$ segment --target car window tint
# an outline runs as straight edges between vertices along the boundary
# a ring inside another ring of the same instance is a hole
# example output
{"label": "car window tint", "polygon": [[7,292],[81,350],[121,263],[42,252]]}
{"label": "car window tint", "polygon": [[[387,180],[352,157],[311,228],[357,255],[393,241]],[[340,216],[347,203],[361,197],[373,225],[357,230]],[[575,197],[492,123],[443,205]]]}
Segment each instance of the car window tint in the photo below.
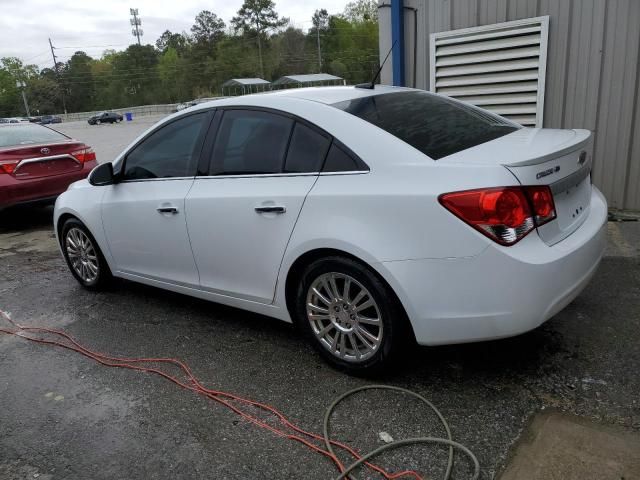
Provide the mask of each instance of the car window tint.
{"label": "car window tint", "polygon": [[522,127],[504,118],[470,105],[427,92],[413,91],[382,94],[359,98],[332,105],[361,118],[392,134],[435,160],[506,135]]}
{"label": "car window tint", "polygon": [[302,123],[296,122],[290,143],[285,164],[284,173],[291,173],[319,172],[330,144],[330,139],[315,131]]}
{"label": "car window tint", "polygon": [[294,120],[283,116],[260,111],[238,110],[229,110],[224,113],[215,142],[210,170],[210,174],[217,175],[281,173],[283,166],[283,162]]}
{"label": "car window tint", "polygon": [[334,142],[331,146],[327,155],[325,163],[322,172],[328,172],[355,171],[369,170],[364,164],[341,148]]}
{"label": "car window tint", "polygon": [[195,175],[196,148],[200,143],[199,141],[206,113],[200,113],[179,119],[161,128],[150,135],[131,152],[127,156],[125,163],[124,180],[180,177]]}
{"label": "car window tint", "polygon": [[0,128],[0,147],[26,145],[42,143],[54,143],[69,140],[69,137],[49,128],[27,123],[21,124],[9,124]]}

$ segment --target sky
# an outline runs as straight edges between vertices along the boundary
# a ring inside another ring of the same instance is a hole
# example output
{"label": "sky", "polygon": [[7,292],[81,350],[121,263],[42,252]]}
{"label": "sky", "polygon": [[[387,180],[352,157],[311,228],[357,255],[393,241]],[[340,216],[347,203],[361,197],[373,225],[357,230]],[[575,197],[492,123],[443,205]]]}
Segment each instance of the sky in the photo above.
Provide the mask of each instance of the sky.
{"label": "sky", "polygon": [[[66,61],[76,50],[81,50],[94,57],[99,57],[104,50],[109,48],[121,50],[136,41],[131,32],[129,8],[138,8],[144,34],[141,42],[153,44],[163,31],[168,29],[174,32],[189,31],[196,15],[202,10],[209,10],[221,17],[229,27],[230,21],[242,4],[242,0],[105,0],[0,0],[0,57],[15,56],[27,64],[35,64],[42,68],[54,66],[47,38],[52,39],[58,61]],[[316,9],[325,8],[331,13],[341,13],[348,0],[275,0],[277,12],[282,16],[289,17],[293,25],[305,30],[310,27],[312,14]]]}

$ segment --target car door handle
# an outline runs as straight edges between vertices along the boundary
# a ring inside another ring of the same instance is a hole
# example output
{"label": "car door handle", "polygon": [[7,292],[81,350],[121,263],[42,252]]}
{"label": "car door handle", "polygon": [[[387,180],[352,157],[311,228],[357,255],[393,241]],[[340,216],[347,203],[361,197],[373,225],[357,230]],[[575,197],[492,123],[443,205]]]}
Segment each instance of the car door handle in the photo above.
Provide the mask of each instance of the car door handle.
{"label": "car door handle", "polygon": [[278,206],[270,205],[268,206],[263,206],[255,207],[255,211],[258,213],[274,213],[281,214],[286,212],[286,208],[283,206]]}
{"label": "car door handle", "polygon": [[178,213],[178,209],[174,207],[160,207],[156,210],[160,213],[165,213],[176,214]]}

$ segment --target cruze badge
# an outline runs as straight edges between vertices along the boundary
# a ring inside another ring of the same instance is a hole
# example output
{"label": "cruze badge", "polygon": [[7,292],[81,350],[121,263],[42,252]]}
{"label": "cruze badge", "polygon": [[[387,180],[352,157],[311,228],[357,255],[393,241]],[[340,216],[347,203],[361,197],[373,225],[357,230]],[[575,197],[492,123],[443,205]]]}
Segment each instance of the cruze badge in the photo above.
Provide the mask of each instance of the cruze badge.
{"label": "cruze badge", "polygon": [[537,173],[536,175],[536,179],[540,179],[549,175],[556,173],[560,170],[560,166],[555,166],[557,167],[550,168],[546,170]]}

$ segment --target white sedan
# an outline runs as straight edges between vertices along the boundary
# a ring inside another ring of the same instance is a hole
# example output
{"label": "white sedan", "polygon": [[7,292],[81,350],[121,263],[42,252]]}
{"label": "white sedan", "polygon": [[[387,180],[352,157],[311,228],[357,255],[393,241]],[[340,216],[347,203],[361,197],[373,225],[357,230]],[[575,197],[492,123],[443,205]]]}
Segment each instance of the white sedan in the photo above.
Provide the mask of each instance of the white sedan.
{"label": "white sedan", "polygon": [[535,328],[560,311],[581,292],[597,268],[605,246],[606,201],[590,180],[589,131],[524,128],[506,119],[449,98],[417,90],[378,86],[373,89],[353,87],[296,89],[208,102],[168,117],[144,133],[113,162],[96,166],[89,179],[73,184],[56,202],[54,221],[60,247],[74,277],[86,288],[98,289],[114,276],[190,295],[296,323],[329,362],[353,373],[385,367],[414,341],[426,346],[509,337]]}

